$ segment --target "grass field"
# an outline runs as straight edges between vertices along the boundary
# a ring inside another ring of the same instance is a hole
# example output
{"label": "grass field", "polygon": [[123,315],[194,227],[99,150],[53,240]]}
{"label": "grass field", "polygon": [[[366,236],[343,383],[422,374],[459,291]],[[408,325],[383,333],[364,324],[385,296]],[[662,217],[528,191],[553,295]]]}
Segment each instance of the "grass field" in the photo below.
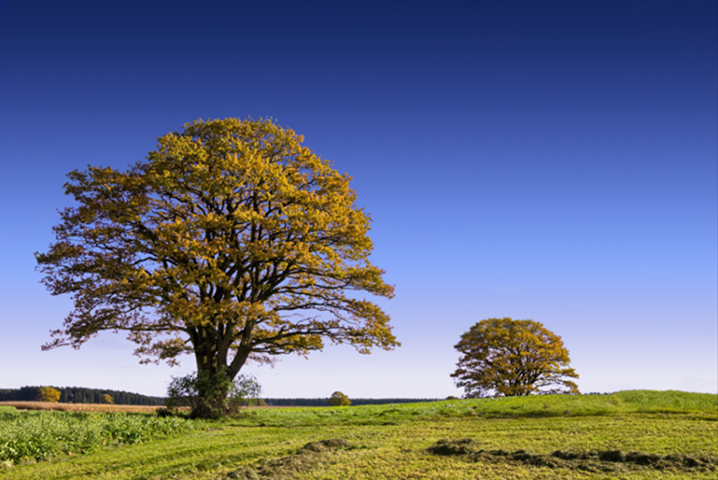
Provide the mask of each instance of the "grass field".
{"label": "grass field", "polygon": [[[63,418],[80,429],[91,423],[94,429],[115,416],[128,426],[114,429],[119,432],[132,428],[131,418],[158,422],[134,443],[111,437],[80,455],[57,450],[43,461],[19,458],[15,466],[0,468],[0,478],[19,479],[101,478],[106,479],[223,479],[228,478],[385,479],[554,479],[612,478],[639,479],[715,479],[718,472],[718,395],[675,392],[631,391],[608,395],[558,396],[443,401],[429,403],[331,408],[327,407],[247,410],[241,418],[217,421],[190,421],[174,418],[162,419],[146,414],[77,414],[57,412],[0,413],[0,447],[10,439],[7,426],[14,420],[18,426],[39,416]],[[178,422],[174,430],[159,427],[164,420]]]}

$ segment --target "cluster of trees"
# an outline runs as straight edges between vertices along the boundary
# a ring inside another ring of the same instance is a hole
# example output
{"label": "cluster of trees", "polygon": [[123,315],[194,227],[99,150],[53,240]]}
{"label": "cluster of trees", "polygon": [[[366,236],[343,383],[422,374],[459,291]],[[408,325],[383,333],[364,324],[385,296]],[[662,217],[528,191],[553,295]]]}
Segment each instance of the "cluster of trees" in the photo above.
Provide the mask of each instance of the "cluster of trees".
{"label": "cluster of trees", "polygon": [[94,389],[78,387],[51,387],[25,386],[18,389],[4,389],[0,390],[0,401],[36,401],[41,399],[41,389],[52,388],[60,393],[58,402],[67,403],[87,403],[91,404],[108,403],[112,403],[124,405],[164,405],[165,401],[164,397],[156,397],[148,396],[122,391]]}

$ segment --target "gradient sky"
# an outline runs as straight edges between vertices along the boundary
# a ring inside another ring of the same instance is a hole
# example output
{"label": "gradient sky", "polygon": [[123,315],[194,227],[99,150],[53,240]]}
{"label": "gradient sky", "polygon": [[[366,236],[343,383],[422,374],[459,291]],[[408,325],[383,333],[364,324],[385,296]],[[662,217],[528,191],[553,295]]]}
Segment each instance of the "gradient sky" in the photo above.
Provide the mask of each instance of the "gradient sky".
{"label": "gradient sky", "polygon": [[67,172],[93,165],[124,169],[155,148],[156,138],[199,118],[269,117],[305,136],[305,145],[352,176],[359,203],[372,216],[373,262],[387,271],[386,281],[396,286],[396,298],[377,301],[390,315],[402,348],[363,356],[348,346],[329,347],[306,358],[286,355],[273,367],[250,365],[244,371],[256,374],[268,397],[326,397],[338,389],[352,397],[442,397],[461,394],[449,376],[459,356],[453,346],[472,324],[492,316],[536,320],[564,338],[583,393],[645,388],[711,392],[718,391],[718,2],[713,0],[479,1],[40,1],[0,0],[0,266],[0,389],[32,385],[81,386],[164,395],[169,378],[195,369],[191,356],[178,368],[139,365],[123,335],[103,334],[80,349],[39,350],[73,306],[69,297],[52,297],[39,282],[33,252],[48,250],[58,209],[71,204],[62,187]]}

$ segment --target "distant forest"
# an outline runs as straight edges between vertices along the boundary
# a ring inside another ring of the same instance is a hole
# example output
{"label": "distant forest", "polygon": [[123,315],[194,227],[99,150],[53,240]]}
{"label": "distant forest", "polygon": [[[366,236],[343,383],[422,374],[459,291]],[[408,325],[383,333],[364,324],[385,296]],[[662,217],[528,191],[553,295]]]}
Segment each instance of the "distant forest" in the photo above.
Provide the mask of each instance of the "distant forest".
{"label": "distant forest", "polygon": [[[52,387],[61,392],[60,402],[64,403],[78,403],[95,404],[102,403],[102,394],[109,394],[112,398],[114,404],[123,405],[164,405],[165,398],[161,397],[154,397],[121,391],[75,387]],[[39,386],[27,386],[17,389],[0,389],[0,401],[37,401],[39,397]]]}
{"label": "distant forest", "polygon": [[[165,397],[155,397],[120,391],[74,387],[52,387],[61,392],[60,403],[74,403],[97,404],[102,403],[102,394],[109,394],[112,398],[114,404],[123,405],[164,405]],[[40,386],[26,386],[18,389],[0,389],[0,401],[38,401]],[[328,398],[265,398],[264,400],[268,406],[328,406]],[[352,405],[369,405],[380,404],[430,402],[438,399],[392,398],[350,398]]]}

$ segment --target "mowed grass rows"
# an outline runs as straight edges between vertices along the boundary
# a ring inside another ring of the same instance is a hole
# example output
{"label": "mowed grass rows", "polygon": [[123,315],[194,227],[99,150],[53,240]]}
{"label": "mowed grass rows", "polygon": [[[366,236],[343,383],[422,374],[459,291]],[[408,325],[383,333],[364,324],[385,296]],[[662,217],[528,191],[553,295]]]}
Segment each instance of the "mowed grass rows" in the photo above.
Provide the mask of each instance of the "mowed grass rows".
{"label": "mowed grass rows", "polygon": [[[59,453],[45,461],[21,460],[18,465],[0,470],[1,478],[213,479],[240,478],[374,479],[435,478],[439,479],[620,478],[716,478],[716,470],[663,470],[641,465],[613,472],[585,471],[575,468],[554,468],[510,462],[486,462],[463,456],[437,456],[427,450],[441,439],[470,438],[481,450],[510,452],[524,450],[546,456],[558,450],[568,452],[631,451],[657,455],[686,455],[718,458],[718,399],[717,395],[664,392],[634,391],[610,395],[558,396],[444,401],[431,403],[350,407],[247,410],[241,418],[209,422],[193,422],[176,418],[162,419],[148,415],[126,415],[130,418],[177,421],[184,426],[172,431],[150,431],[136,440],[143,443],[124,442],[118,437],[106,446],[91,447],[85,455]],[[295,454],[307,443],[333,438],[343,438],[350,446],[301,456]],[[57,412],[42,415],[71,418],[79,424],[97,425],[107,414],[85,417]],[[11,415],[33,421],[27,413],[3,414],[0,426],[5,433]]]}

